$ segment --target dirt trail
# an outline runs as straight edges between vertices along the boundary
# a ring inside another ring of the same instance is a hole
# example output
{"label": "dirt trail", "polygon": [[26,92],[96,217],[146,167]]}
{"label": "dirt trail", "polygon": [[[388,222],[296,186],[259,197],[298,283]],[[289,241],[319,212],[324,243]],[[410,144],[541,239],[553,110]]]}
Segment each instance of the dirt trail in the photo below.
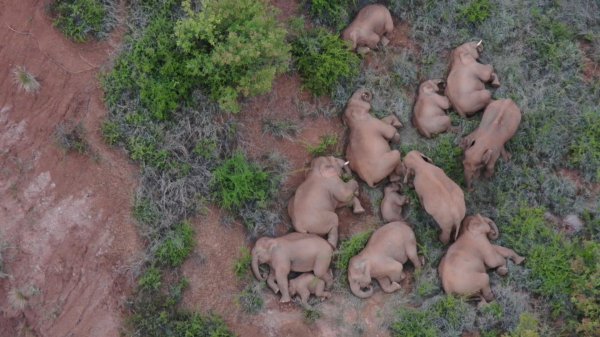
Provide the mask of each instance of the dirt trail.
{"label": "dirt trail", "polygon": [[[0,239],[9,246],[4,255],[8,277],[0,280],[0,336],[36,335],[41,336],[118,336],[122,318],[122,305],[132,289],[127,267],[142,248],[129,212],[135,185],[135,168],[122,153],[106,147],[101,139],[99,127],[106,114],[97,78],[99,67],[107,61],[120,41],[122,33],[116,32],[106,41],[81,45],[70,42],[54,28],[46,11],[47,1],[21,0],[5,0],[0,3],[0,93]],[[53,132],[58,123],[66,121],[81,122],[87,131],[86,138],[91,148],[92,155],[66,154],[55,144]],[[15,66],[23,66],[39,80],[41,87],[37,94],[29,94],[17,88],[12,72]]]}

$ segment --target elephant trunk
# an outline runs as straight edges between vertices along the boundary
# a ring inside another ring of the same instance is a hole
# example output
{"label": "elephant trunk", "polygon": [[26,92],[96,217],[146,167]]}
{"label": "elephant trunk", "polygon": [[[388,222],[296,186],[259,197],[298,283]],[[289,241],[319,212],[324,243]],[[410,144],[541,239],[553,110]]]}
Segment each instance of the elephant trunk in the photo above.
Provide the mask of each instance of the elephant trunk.
{"label": "elephant trunk", "polygon": [[352,293],[356,296],[362,299],[365,299],[370,297],[373,293],[373,288],[371,287],[367,290],[366,291],[362,290],[358,283],[359,282],[350,281],[350,285]]}
{"label": "elephant trunk", "polygon": [[261,281],[263,281],[267,278],[264,278],[261,274],[259,269],[258,258],[256,255],[253,255],[252,260],[251,267],[252,265],[252,270],[256,278]]}
{"label": "elephant trunk", "polygon": [[489,223],[491,230],[488,234],[488,239],[491,240],[495,240],[499,238],[499,231],[497,226],[494,221],[490,220],[489,220],[488,224]]}

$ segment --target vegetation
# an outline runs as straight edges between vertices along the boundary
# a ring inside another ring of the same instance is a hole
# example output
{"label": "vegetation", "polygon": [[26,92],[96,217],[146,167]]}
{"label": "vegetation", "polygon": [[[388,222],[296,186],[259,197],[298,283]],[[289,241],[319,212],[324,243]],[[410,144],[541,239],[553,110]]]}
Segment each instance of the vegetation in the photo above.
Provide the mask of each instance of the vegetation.
{"label": "vegetation", "polygon": [[344,28],[350,21],[352,19],[351,14],[355,9],[357,2],[356,0],[310,0],[310,13],[317,22],[331,27],[338,31]]}
{"label": "vegetation", "polygon": [[284,119],[279,119],[267,118],[262,121],[262,130],[263,134],[268,133],[279,139],[285,138],[290,139],[296,136],[300,129],[299,125],[292,121]]}
{"label": "vegetation", "polygon": [[465,20],[467,22],[473,24],[477,24],[482,22],[489,18],[492,13],[493,7],[489,0],[475,0],[463,6],[459,10],[459,19]]}
{"label": "vegetation", "polygon": [[245,279],[250,276],[250,272],[251,262],[252,258],[250,250],[244,247],[240,248],[240,255],[236,261],[233,267],[234,274],[241,280]]}
{"label": "vegetation", "polygon": [[334,88],[343,80],[349,80],[357,75],[360,63],[360,59],[339,36],[332,34],[322,28],[318,28],[306,32],[300,35],[292,44],[292,53],[295,59],[296,68],[303,79],[304,85],[307,88],[314,94],[319,96],[332,93]]}
{"label": "vegetation", "polygon": [[51,12],[55,16],[54,21],[54,25],[58,28],[69,38],[76,42],[85,42],[90,36],[99,37],[103,31],[106,18],[108,15],[107,5],[108,7],[108,1],[92,0],[55,0],[50,7]]}
{"label": "vegetation", "polygon": [[350,238],[341,242],[339,250],[336,253],[335,264],[337,271],[343,271],[344,276],[348,268],[350,259],[354,256],[358,254],[366,245],[368,240],[373,232],[372,229],[368,231],[362,232],[354,235]]}
{"label": "vegetation", "polygon": [[290,46],[285,41],[286,31],[278,25],[275,12],[266,1],[242,0],[212,0],[203,2],[202,12],[193,12],[190,0],[184,0],[182,5],[188,17],[179,21],[174,29],[177,43],[185,55],[185,70],[205,86],[213,99],[217,100],[224,110],[235,112],[239,111],[237,100],[239,96],[249,97],[268,92],[275,75],[287,70]]}
{"label": "vegetation", "polygon": [[583,122],[575,131],[577,136],[575,141],[571,147],[571,152],[570,161],[573,166],[581,169],[584,176],[591,181],[600,182],[600,112],[591,108],[582,114]]}
{"label": "vegetation", "polygon": [[61,122],[56,127],[54,134],[57,144],[66,152],[76,152],[80,154],[88,153],[90,149],[89,145],[84,137],[86,133],[82,123],[75,123],[69,122],[65,123]]}
{"label": "vegetation", "polygon": [[318,310],[312,307],[307,307],[303,308],[303,316],[304,320],[308,325],[312,324],[322,316],[322,313]]}
{"label": "vegetation", "polygon": [[192,251],[195,243],[194,238],[194,231],[191,225],[187,222],[182,222],[181,224],[177,225],[166,235],[164,240],[158,248],[156,252],[156,258],[160,264],[171,267],[177,267],[181,265]]}
{"label": "vegetation", "polygon": [[327,134],[322,136],[321,136],[318,144],[314,145],[307,144],[306,147],[307,151],[311,156],[316,157],[328,155],[336,155],[338,152],[336,148],[338,144],[338,139],[337,135],[333,134]]}
{"label": "vegetation", "polygon": [[18,66],[13,69],[13,75],[14,81],[21,90],[25,90],[28,93],[36,93],[40,88],[40,84],[35,77],[29,72],[28,72],[24,66]]}
{"label": "vegetation", "polygon": [[237,302],[245,312],[251,314],[255,314],[259,312],[264,306],[264,301],[261,295],[262,284],[255,282],[246,286],[242,292],[237,296]]}

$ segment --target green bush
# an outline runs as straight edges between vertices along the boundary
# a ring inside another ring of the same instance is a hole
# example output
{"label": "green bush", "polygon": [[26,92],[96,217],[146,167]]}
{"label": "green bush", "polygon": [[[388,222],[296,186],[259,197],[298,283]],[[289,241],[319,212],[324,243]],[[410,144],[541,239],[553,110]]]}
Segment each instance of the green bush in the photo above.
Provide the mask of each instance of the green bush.
{"label": "green bush", "polygon": [[393,337],[436,337],[440,336],[439,330],[432,324],[429,312],[417,309],[409,308],[401,308],[398,312],[397,318],[390,328]]}
{"label": "green bush", "polygon": [[339,31],[345,27],[349,23],[352,10],[356,7],[356,0],[310,0],[310,13],[316,21],[329,26]]}
{"label": "green bush", "polygon": [[156,256],[160,264],[172,267],[179,267],[193,250],[195,242],[194,239],[194,231],[189,222],[183,222],[177,225],[166,235],[166,239],[161,243],[156,252]]}
{"label": "green bush", "polygon": [[346,41],[341,40],[339,36],[332,34],[321,28],[317,28],[301,34],[292,44],[292,53],[295,59],[296,66],[303,80],[305,87],[318,96],[331,94],[336,85],[342,81],[354,78],[359,73],[360,59],[356,54],[351,51]]}
{"label": "green bush", "polygon": [[256,202],[259,207],[264,207],[271,192],[271,183],[267,173],[261,170],[258,166],[247,161],[244,155],[238,152],[215,169],[211,183],[213,190],[213,194],[220,206],[231,211],[238,211],[247,203],[252,202]]}
{"label": "green bush", "polygon": [[111,145],[115,145],[116,144],[121,140],[122,136],[118,124],[115,122],[110,121],[106,120],[108,121],[103,122],[101,128],[102,133],[103,137],[107,144]]}
{"label": "green bush", "polygon": [[531,313],[526,312],[520,315],[519,323],[515,330],[509,335],[502,335],[505,337],[539,337],[539,332],[538,334],[539,326],[538,328],[539,323],[538,319]]}
{"label": "green bush", "polygon": [[140,137],[130,137],[127,146],[129,150],[131,159],[142,162],[144,164],[160,169],[166,169],[170,163],[169,160],[169,153],[163,149],[159,149],[157,145],[154,141]]}
{"label": "green bush", "polygon": [[582,171],[586,177],[592,181],[600,182],[600,112],[597,108],[591,108],[583,113],[582,120],[575,133],[577,138],[571,148],[570,162],[576,167]]}
{"label": "green bush", "polygon": [[328,155],[337,155],[336,147],[338,144],[338,140],[337,135],[333,134],[328,134],[320,137],[320,140],[318,144],[314,145],[307,144],[306,148],[308,153],[312,156],[316,157]]}
{"label": "green bush", "polygon": [[286,31],[278,24],[274,10],[265,0],[204,0],[202,11],[197,13],[192,10],[190,0],[184,0],[182,4],[188,17],[177,22],[175,33],[177,44],[185,55],[185,69],[190,75],[200,79],[202,84],[206,86],[212,98],[218,101],[223,110],[236,112],[240,110],[237,100],[240,95],[246,97],[258,95],[270,91],[275,75],[286,71],[290,57],[289,52],[290,48],[285,39]]}
{"label": "green bush", "polygon": [[250,251],[245,247],[240,248],[240,256],[235,262],[233,267],[234,273],[238,279],[245,279],[249,274],[251,263],[252,257]]}
{"label": "green bush", "polygon": [[336,256],[335,265],[337,270],[340,271],[346,272],[348,268],[350,259],[359,253],[366,245],[368,240],[373,232],[373,230],[369,230],[354,235],[350,238],[341,242],[339,250],[336,252]]}
{"label": "green bush", "polygon": [[481,23],[490,17],[493,7],[489,0],[474,0],[467,4],[460,7],[459,11],[458,18],[472,24],[477,24]]}
{"label": "green bush", "polygon": [[150,291],[157,291],[161,288],[162,280],[161,271],[158,269],[153,267],[147,269],[145,273],[140,277],[138,281],[138,285],[141,290]]}
{"label": "green bush", "polygon": [[255,314],[259,312],[264,306],[264,301],[261,295],[260,291],[262,287],[261,283],[255,283],[247,285],[242,292],[237,296],[236,300],[239,306],[247,313],[251,314]]}
{"label": "green bush", "polygon": [[91,36],[95,36],[102,31],[104,20],[107,14],[106,8],[99,0],[56,0],[50,7],[51,11],[55,17],[53,23],[57,27],[68,37],[76,42],[85,42]]}

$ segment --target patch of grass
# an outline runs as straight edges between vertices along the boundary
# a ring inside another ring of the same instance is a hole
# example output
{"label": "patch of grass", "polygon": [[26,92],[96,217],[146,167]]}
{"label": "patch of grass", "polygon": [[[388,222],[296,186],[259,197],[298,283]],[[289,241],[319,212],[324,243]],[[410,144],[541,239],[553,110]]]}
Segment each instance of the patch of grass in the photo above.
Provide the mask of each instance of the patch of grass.
{"label": "patch of grass", "polygon": [[342,29],[348,24],[351,19],[350,15],[351,15],[356,6],[357,0],[310,0],[310,7],[309,11],[314,20],[321,24],[323,24],[331,27],[338,31]]}
{"label": "patch of grass", "polygon": [[335,255],[335,265],[337,270],[341,271],[345,274],[348,268],[350,259],[359,253],[366,245],[368,240],[373,232],[373,230],[369,230],[354,235],[350,238],[341,242],[340,247]]}
{"label": "patch of grass", "polygon": [[13,308],[20,311],[24,310],[27,306],[31,298],[40,294],[40,290],[36,286],[30,285],[28,286],[24,286],[17,288],[13,288],[9,291],[8,296],[8,301]]}
{"label": "patch of grass", "polygon": [[321,318],[322,314],[319,310],[311,307],[305,307],[307,308],[303,308],[302,312],[304,321],[305,323],[310,325],[314,324],[317,320]]}
{"label": "patch of grass", "polygon": [[337,155],[338,138],[336,134],[327,134],[320,137],[320,140],[318,144],[314,145],[307,144],[306,147],[307,151],[311,156],[316,157],[330,155]]}
{"label": "patch of grass", "polygon": [[233,266],[234,273],[239,280],[244,280],[250,276],[250,272],[252,256],[251,255],[250,250],[243,246],[240,250],[240,256],[236,260]]}
{"label": "patch of grass", "polygon": [[85,42],[91,36],[98,37],[103,30],[105,21],[108,14],[106,6],[102,1],[96,0],[55,0],[50,7],[51,12],[55,17],[53,21],[54,26],[61,30],[67,37],[76,42]]}
{"label": "patch of grass", "polygon": [[459,12],[458,18],[467,22],[471,24],[478,24],[484,21],[489,18],[493,10],[493,6],[489,0],[474,0],[460,7]]}
{"label": "patch of grass", "polygon": [[183,222],[180,224],[175,226],[166,236],[164,240],[157,249],[156,254],[157,262],[162,265],[172,267],[172,268],[180,266],[184,262],[187,257],[193,250],[195,244],[194,237],[194,230],[189,222]]}
{"label": "patch of grass", "polygon": [[86,140],[86,132],[82,123],[61,122],[56,126],[54,134],[57,144],[66,152],[75,152],[80,154],[84,154],[88,153],[90,148],[88,143]]}
{"label": "patch of grass", "polygon": [[127,146],[132,160],[139,161],[145,165],[148,165],[160,169],[166,169],[170,163],[168,150],[160,149],[154,140],[152,140],[140,137],[132,137],[128,139]]}
{"label": "patch of grass", "polygon": [[103,121],[101,128],[102,135],[106,143],[110,145],[115,145],[122,140],[122,135],[118,125],[116,122],[108,121]]}
{"label": "patch of grass", "polygon": [[539,326],[539,321],[533,314],[526,312],[521,315],[519,321],[518,325],[514,331],[510,333],[509,337],[538,337],[539,335],[538,330],[539,332],[538,324]]}
{"label": "patch of grass", "polygon": [[175,29],[176,44],[185,53],[185,69],[207,88],[212,98],[218,101],[222,109],[236,113],[240,110],[237,100],[239,96],[247,97],[265,93],[271,90],[272,82],[275,76],[287,70],[290,48],[285,39],[287,31],[279,25],[274,8],[266,1],[244,0],[211,0],[203,2],[201,12],[193,11],[191,0],[185,0],[181,3],[187,17],[177,22]]}
{"label": "patch of grass", "polygon": [[248,285],[237,297],[236,301],[246,313],[251,314],[257,314],[264,306],[264,301],[261,295],[262,283],[255,283]]}
{"label": "patch of grass", "polygon": [[292,44],[292,55],[294,56],[296,67],[303,80],[303,85],[313,93],[318,96],[331,94],[338,83],[350,80],[357,75],[360,63],[359,57],[353,52],[349,48],[346,41],[341,40],[339,36],[331,34],[323,28],[318,28],[306,32],[300,35]]}
{"label": "patch of grass", "polygon": [[221,207],[227,210],[231,210],[236,211],[240,209],[247,203],[255,201],[260,208],[265,206],[271,191],[271,183],[266,172],[262,170],[256,165],[249,162],[242,153],[238,152],[229,159],[223,162],[213,173],[213,179],[211,183],[213,187],[213,195]]}
{"label": "patch of grass", "polygon": [[396,321],[390,327],[391,332],[393,337],[436,337],[440,335],[438,330],[431,323],[430,314],[426,311],[410,308],[401,308],[398,312]]}
{"label": "patch of grass", "polygon": [[158,268],[152,267],[147,269],[143,275],[138,279],[138,286],[141,290],[148,291],[157,291],[161,288],[162,282],[162,276],[161,272]]}
{"label": "patch of grass", "polygon": [[582,122],[578,127],[576,131],[576,139],[571,146],[570,157],[570,163],[575,167],[582,171],[585,177],[591,181],[600,182],[600,111],[596,108],[591,107],[582,114]]}
{"label": "patch of grass", "polygon": [[300,130],[300,126],[293,121],[285,119],[281,119],[265,118],[262,122],[262,130],[263,134],[267,133],[272,135],[276,138],[281,139],[285,138],[290,139],[296,136]]}
{"label": "patch of grass", "polygon": [[0,236],[0,279],[4,279],[8,277],[9,276],[6,272],[5,266],[4,253],[8,246],[7,245],[3,240],[1,234]]}
{"label": "patch of grass", "polygon": [[206,159],[213,158],[215,157],[217,148],[217,141],[213,139],[201,139],[195,146],[193,150],[193,153],[201,157]]}
{"label": "patch of grass", "polygon": [[40,84],[37,80],[34,75],[27,71],[24,66],[16,66],[12,72],[14,81],[21,90],[25,90],[28,93],[36,93],[41,88]]}

